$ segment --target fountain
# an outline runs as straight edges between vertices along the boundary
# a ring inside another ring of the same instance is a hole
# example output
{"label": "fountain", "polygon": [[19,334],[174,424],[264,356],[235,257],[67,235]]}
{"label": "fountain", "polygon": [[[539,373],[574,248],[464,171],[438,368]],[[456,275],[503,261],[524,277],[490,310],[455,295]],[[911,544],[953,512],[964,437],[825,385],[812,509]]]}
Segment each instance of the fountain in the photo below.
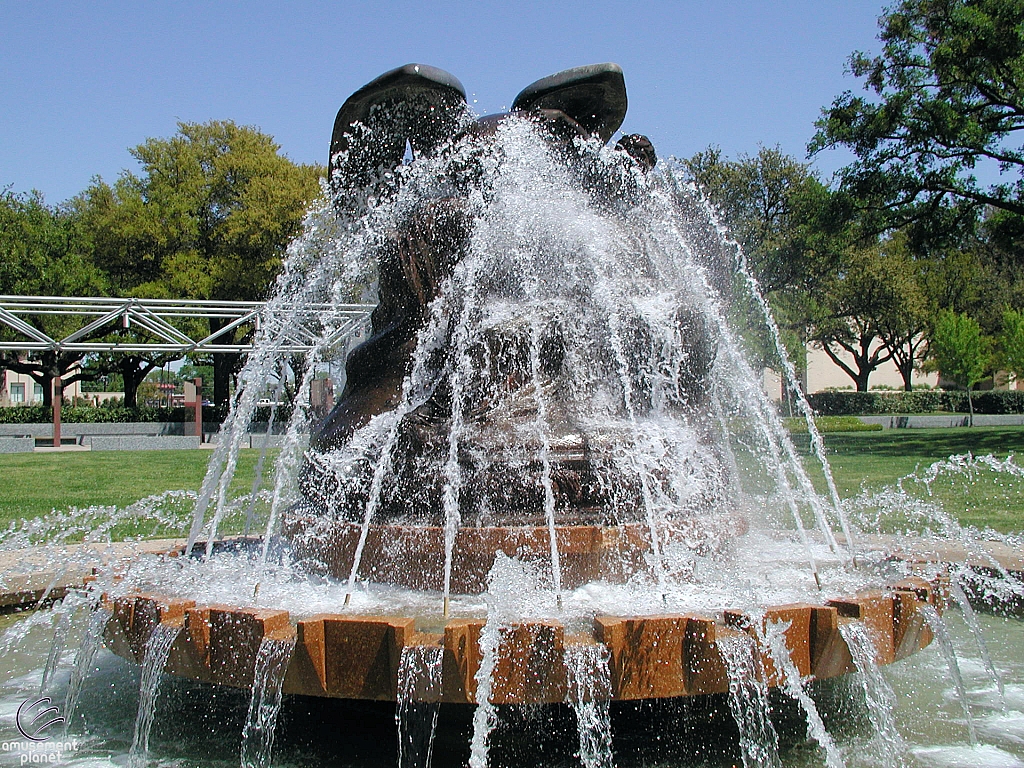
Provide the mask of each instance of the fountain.
{"label": "fountain", "polygon": [[[780,737],[772,718],[791,700],[821,761],[842,766],[845,756],[815,698],[814,687],[856,672],[884,764],[905,760],[893,716],[895,696],[878,667],[909,658],[938,638],[952,669],[957,661],[941,614],[950,600],[971,612],[956,573],[915,549],[881,551],[858,539],[836,492],[808,409],[805,413],[827,492],[821,496],[745,358],[733,308],[739,303],[762,308],[769,331],[775,328],[737,249],[704,203],[642,135],[628,135],[607,146],[625,119],[627,98],[620,67],[606,64],[569,69],[523,89],[507,114],[473,118],[458,79],[437,68],[412,64],[386,73],[352,95],[339,110],[332,137],[328,199],[309,214],[306,235],[293,246],[199,496],[186,545],[98,573],[86,593],[63,609],[69,623],[76,606],[93,611],[67,695],[70,722],[102,636],[111,651],[144,667],[129,765],[144,765],[162,669],[186,680],[249,691],[241,747],[242,765],[268,765],[283,695],[396,704],[399,765],[429,765],[440,711],[473,706],[467,747],[470,766],[487,766],[502,713],[540,705],[571,710],[578,726],[578,759],[586,766],[611,766],[616,749],[613,715],[659,702],[727,700],[744,765],[780,765]],[[338,348],[330,314],[295,383],[296,400],[271,487],[247,501],[245,532],[264,514],[264,536],[222,536],[225,521],[240,514],[228,495],[241,441],[263,392],[278,379],[282,352],[302,305],[343,305],[370,299],[376,304],[359,347]],[[317,372],[344,359],[344,389],[330,414],[306,406]],[[42,683],[45,689],[62,653],[63,636]],[[974,734],[966,690],[960,685],[967,726]]]}

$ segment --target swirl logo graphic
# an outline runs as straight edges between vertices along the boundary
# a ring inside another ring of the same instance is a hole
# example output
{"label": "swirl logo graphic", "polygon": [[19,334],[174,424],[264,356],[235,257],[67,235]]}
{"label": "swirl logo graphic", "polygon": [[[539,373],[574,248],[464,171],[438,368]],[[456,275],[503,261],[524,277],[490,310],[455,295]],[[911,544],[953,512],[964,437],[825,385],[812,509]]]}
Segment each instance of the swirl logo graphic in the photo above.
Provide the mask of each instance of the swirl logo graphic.
{"label": "swirl logo graphic", "polygon": [[66,720],[60,715],[56,706],[51,706],[51,697],[42,697],[34,701],[27,699],[18,707],[16,718],[16,724],[19,731],[26,739],[36,742],[44,742],[50,737],[42,734],[50,727],[58,723],[62,723]]}

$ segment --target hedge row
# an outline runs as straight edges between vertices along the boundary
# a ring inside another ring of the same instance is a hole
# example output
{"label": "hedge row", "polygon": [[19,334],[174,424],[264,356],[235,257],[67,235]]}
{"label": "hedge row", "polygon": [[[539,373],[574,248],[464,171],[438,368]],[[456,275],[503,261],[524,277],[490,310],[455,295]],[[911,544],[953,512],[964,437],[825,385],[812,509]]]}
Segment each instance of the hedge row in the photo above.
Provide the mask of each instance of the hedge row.
{"label": "hedge row", "polygon": [[[963,391],[926,390],[913,392],[893,391],[854,392],[848,391],[819,392],[808,396],[808,401],[815,413],[821,415],[860,415],[919,414],[939,412],[967,413],[969,409],[967,393]],[[974,411],[980,414],[1024,414],[1024,391],[991,391],[973,392]]]}
{"label": "hedge row", "polygon": [[[120,423],[143,422],[190,422],[194,418],[192,409],[142,406],[136,408],[77,406],[67,405],[61,409],[61,418],[64,423]],[[52,410],[40,405],[0,407],[0,424],[25,423],[47,423],[52,421]],[[203,423],[223,423],[227,413],[227,407],[205,406],[203,410]],[[268,422],[270,414],[270,407],[256,408],[253,422]],[[279,423],[288,419],[290,415],[290,407],[280,407],[274,419]]]}

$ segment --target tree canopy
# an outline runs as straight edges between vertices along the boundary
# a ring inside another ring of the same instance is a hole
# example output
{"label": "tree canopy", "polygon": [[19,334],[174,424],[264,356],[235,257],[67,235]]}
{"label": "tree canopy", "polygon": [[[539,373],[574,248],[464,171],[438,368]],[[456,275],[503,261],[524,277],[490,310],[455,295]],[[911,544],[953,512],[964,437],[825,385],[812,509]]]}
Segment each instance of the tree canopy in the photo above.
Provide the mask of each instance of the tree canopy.
{"label": "tree canopy", "polygon": [[[106,276],[92,261],[90,244],[82,231],[80,218],[74,208],[69,206],[48,206],[40,194],[17,194],[5,189],[0,195],[0,294],[84,296],[103,294],[107,285]],[[80,353],[43,351],[26,359],[12,352],[0,353],[0,369],[8,369],[31,376],[43,389],[44,404],[50,405],[53,377],[62,377],[77,366],[84,356]],[[65,315],[33,315],[29,321],[40,331],[54,339],[76,330]],[[8,333],[0,328],[0,334]]]}
{"label": "tree canopy", "polygon": [[[233,300],[265,300],[280,269],[287,244],[299,232],[307,206],[318,193],[322,167],[296,164],[281,154],[273,138],[256,129],[224,120],[204,123],[179,123],[177,133],[171,138],[150,138],[130,151],[142,166],[139,175],[126,171],[112,186],[98,179],[75,201],[95,247],[95,262],[110,278],[112,290],[123,296]],[[215,357],[215,401],[225,403],[229,395],[229,378],[239,361],[237,356],[219,355]],[[146,372],[163,360],[142,358],[120,361],[119,370],[127,381],[143,380]],[[220,330],[222,321],[212,318],[209,332]]]}
{"label": "tree canopy", "polygon": [[970,390],[987,374],[991,360],[991,340],[983,335],[980,325],[967,315],[942,309],[937,316],[932,331],[929,346],[930,363],[945,378],[967,389],[972,424],[973,420],[973,403]]}
{"label": "tree canopy", "polygon": [[867,95],[841,94],[823,114],[809,152],[841,146],[853,151],[857,159],[841,171],[842,186],[867,207],[890,214],[881,219],[888,224],[916,222],[929,229],[952,224],[972,208],[989,207],[1024,216],[1024,152],[1020,137],[1024,124],[1024,3],[1004,0],[903,0],[880,18],[882,52],[876,56],[856,51],[848,61],[852,73],[863,80]]}

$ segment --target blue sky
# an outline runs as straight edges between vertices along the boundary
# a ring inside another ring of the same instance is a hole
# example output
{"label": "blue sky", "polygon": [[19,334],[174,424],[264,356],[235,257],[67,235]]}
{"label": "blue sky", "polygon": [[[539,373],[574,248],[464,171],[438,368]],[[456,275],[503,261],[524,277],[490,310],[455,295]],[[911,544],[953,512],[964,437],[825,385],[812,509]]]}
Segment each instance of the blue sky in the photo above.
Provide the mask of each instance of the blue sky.
{"label": "blue sky", "polygon": [[[60,202],[81,191],[95,174],[113,182],[122,169],[136,168],[128,149],[149,137],[172,136],[178,121],[233,120],[273,134],[290,159],[325,163],[334,114],[349,94],[385,70],[413,61],[447,69],[461,79],[480,114],[504,110],[522,87],[543,76],[577,65],[614,60],[624,68],[630,105],[623,131],[650,135],[660,155],[687,156],[713,143],[730,155],[755,152],[762,143],[802,157],[820,110],[842,91],[860,86],[844,69],[852,50],[878,51],[877,22],[884,3],[859,0],[580,2],[297,2],[153,0],[60,2],[0,0],[0,188],[42,191],[49,202]],[[826,177],[848,159],[842,152],[819,155],[814,164]]]}

